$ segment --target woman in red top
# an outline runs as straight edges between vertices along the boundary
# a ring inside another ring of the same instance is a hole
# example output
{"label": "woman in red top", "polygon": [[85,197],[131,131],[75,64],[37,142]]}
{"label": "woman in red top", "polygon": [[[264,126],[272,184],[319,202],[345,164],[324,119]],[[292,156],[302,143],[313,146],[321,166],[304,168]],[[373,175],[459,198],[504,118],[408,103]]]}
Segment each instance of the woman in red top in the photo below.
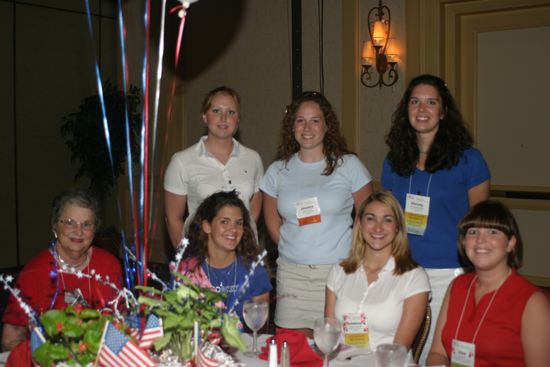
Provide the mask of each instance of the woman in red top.
{"label": "woman in red top", "polygon": [[[91,245],[100,222],[98,201],[87,191],[80,189],[71,189],[60,194],[54,199],[51,214],[51,228],[55,239],[49,248],[45,249],[27,263],[19,274],[15,286],[20,292],[20,297],[32,310],[35,317],[50,309],[63,309],[69,305],[80,304],[85,307],[99,309],[107,307],[109,302],[116,296],[116,292],[106,284],[96,281],[95,277],[86,277],[76,276],[77,271],[89,275],[93,270],[104,279],[108,279],[120,289],[122,285],[122,272],[118,259],[106,251]],[[3,322],[2,347],[4,351],[11,350],[28,338],[29,315],[22,309],[15,297],[10,296],[2,321]],[[67,268],[68,272],[60,271]]]}
{"label": "woman in red top", "polygon": [[498,201],[486,200],[474,206],[459,224],[460,244],[459,249],[474,270],[456,278],[447,291],[436,328],[434,339],[427,361],[426,366],[441,365],[487,367],[503,366],[518,367],[522,366],[541,367],[550,366],[550,303],[542,291],[518,274],[517,269],[522,265],[522,242],[517,224],[509,209]]}

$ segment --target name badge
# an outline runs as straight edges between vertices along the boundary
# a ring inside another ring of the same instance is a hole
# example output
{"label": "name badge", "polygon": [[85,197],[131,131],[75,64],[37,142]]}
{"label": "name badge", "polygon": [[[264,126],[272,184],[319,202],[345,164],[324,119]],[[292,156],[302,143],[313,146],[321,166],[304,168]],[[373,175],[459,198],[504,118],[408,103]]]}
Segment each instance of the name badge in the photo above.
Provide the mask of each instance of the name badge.
{"label": "name badge", "polygon": [[311,224],[321,222],[321,213],[317,198],[318,197],[314,197],[295,202],[296,214],[298,221],[299,225],[302,226]]}
{"label": "name badge", "polygon": [[451,367],[474,367],[475,359],[475,344],[471,343],[464,342],[456,339],[452,339]]}
{"label": "name badge", "polygon": [[64,291],[64,300],[67,305],[71,305],[80,304],[85,307],[89,307],[89,306],[84,297],[80,289],[78,288],[73,291]]}
{"label": "name badge", "polygon": [[405,217],[406,225],[408,233],[419,235],[423,235],[427,227],[429,213],[430,197],[426,196],[417,195],[411,194],[407,194],[406,198]]}
{"label": "name badge", "polygon": [[369,331],[366,318],[366,314],[363,312],[359,313],[349,313],[343,315],[343,324],[342,326],[344,334],[344,343],[347,345],[359,348],[369,348]]}

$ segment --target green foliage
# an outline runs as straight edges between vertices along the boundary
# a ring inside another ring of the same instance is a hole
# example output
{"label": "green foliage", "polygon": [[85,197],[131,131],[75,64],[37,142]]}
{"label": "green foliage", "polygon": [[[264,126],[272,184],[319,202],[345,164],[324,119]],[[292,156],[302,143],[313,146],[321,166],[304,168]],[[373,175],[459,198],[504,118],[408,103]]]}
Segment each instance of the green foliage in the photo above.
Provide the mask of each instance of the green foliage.
{"label": "green foliage", "polygon": [[75,176],[75,180],[81,177],[86,177],[90,179],[90,188],[94,193],[102,195],[109,192],[113,185],[113,173],[115,179],[125,172],[125,164],[127,157],[127,143],[125,117],[125,101],[128,107],[130,137],[129,138],[132,156],[137,158],[139,151],[139,134],[141,123],[141,115],[138,111],[141,101],[141,94],[139,88],[131,86],[125,98],[125,94],[107,81],[104,86],[104,99],[110,134],[110,139],[113,162],[112,170],[105,137],[102,113],[98,94],[86,97],[81,104],[78,111],[63,117],[62,121],[61,132],[72,155],[72,161],[78,161],[80,165]]}
{"label": "green foliage", "polygon": [[183,361],[188,360],[192,357],[193,349],[193,342],[192,344],[194,321],[198,321],[201,332],[203,338],[210,333],[219,329],[225,341],[232,346],[244,351],[246,347],[240,336],[237,326],[239,320],[237,316],[225,314],[222,303],[226,296],[206,288],[201,288],[195,285],[186,277],[178,272],[173,274],[180,280],[175,289],[162,292],[154,288],[138,286],[137,289],[151,293],[153,297],[140,296],[137,302],[146,305],[146,313],[153,313],[163,319],[164,336],[153,343],[153,347],[158,351],[169,349]]}
{"label": "green foliage", "polygon": [[[53,363],[57,363],[63,361],[70,365],[78,363],[83,366],[94,361],[98,353],[105,323],[114,319],[109,315],[102,315],[99,311],[90,309],[82,309],[80,305],[67,307],[65,310],[50,310],[41,315],[40,319],[44,327],[47,341],[34,351],[33,358],[42,366],[49,366]],[[125,325],[119,324],[122,328]]]}

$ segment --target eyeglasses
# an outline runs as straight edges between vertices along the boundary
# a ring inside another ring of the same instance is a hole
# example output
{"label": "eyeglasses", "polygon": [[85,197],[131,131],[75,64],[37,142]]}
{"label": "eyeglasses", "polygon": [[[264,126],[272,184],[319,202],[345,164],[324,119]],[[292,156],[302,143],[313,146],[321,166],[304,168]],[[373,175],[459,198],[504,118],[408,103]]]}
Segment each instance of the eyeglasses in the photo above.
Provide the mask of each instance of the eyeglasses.
{"label": "eyeglasses", "polygon": [[76,229],[80,226],[83,231],[92,231],[96,228],[96,223],[84,221],[86,222],[80,222],[75,220],[71,218],[66,218],[68,219],[59,219],[58,221],[64,225],[64,227],[72,230]]}

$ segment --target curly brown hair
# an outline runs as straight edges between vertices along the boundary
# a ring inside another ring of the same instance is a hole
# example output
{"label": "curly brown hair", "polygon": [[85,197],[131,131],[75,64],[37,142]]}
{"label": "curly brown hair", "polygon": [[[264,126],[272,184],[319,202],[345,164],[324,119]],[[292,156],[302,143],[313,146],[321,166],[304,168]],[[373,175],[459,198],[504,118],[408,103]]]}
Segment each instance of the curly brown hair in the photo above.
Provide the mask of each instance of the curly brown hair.
{"label": "curly brown hair", "polygon": [[302,103],[307,102],[314,102],[318,104],[323,113],[326,127],[326,132],[323,141],[323,152],[326,158],[326,167],[322,174],[328,176],[330,176],[345,154],[355,154],[348,150],[345,139],[341,134],[339,128],[339,121],[330,103],[325,96],[318,92],[312,91],[306,91],[292,101],[292,102],[286,109],[282,124],[281,136],[277,151],[277,159],[287,162],[291,159],[294,154],[300,150],[300,145],[296,140],[294,134],[294,123],[296,114]]}
{"label": "curly brown hair", "polygon": [[202,224],[204,220],[210,223],[221,209],[226,206],[231,206],[239,208],[242,214],[243,222],[243,235],[236,249],[236,255],[241,257],[245,264],[248,265],[255,260],[259,253],[259,248],[250,221],[250,216],[247,209],[235,190],[216,192],[203,200],[193,217],[188,230],[189,250],[190,254],[196,256],[197,260],[197,265],[201,266],[208,256],[208,234],[203,231]]}
{"label": "curly brown hair", "polygon": [[439,123],[439,127],[428,153],[425,166],[426,172],[433,173],[439,170],[451,168],[457,164],[464,151],[473,145],[473,140],[465,125],[464,120],[452,95],[444,81],[438,77],[428,74],[424,74],[412,79],[392,116],[392,124],[386,142],[389,147],[388,159],[394,172],[401,176],[409,176],[414,172],[419,158],[419,150],[415,131],[410,123],[408,113],[408,106],[414,88],[419,85],[431,85],[437,90],[442,102],[444,116]]}

